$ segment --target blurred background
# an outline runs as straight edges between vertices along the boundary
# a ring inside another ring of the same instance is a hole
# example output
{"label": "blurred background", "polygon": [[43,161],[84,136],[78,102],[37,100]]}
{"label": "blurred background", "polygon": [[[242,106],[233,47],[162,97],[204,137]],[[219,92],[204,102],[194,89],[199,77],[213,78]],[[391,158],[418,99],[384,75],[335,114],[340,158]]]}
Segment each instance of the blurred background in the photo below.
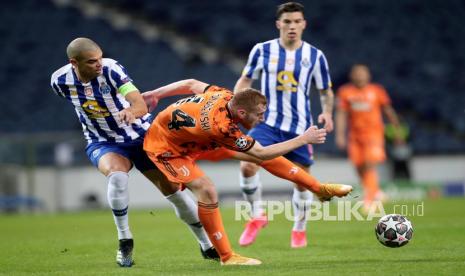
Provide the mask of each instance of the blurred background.
{"label": "blurred background", "polygon": [[[67,63],[66,46],[73,39],[80,36],[90,37],[101,46],[106,57],[114,58],[124,65],[140,91],[146,91],[180,79],[193,78],[229,88],[233,87],[255,43],[279,37],[274,23],[276,6],[286,1],[258,0],[254,1],[236,0],[213,1],[123,0],[82,1],[72,0],[23,0],[2,2],[0,21],[0,84],[3,90],[0,100],[0,210],[4,212],[42,211],[51,212],[106,207],[106,181],[90,163],[84,153],[85,141],[72,106],[54,94],[50,87],[50,75],[57,69]],[[465,178],[465,3],[460,0],[438,1],[405,0],[388,1],[356,0],[348,1],[327,0],[323,1],[301,1],[305,6],[308,25],[303,39],[323,50],[328,60],[335,90],[347,80],[347,72],[353,63],[366,63],[372,70],[373,80],[385,86],[405,126],[409,131],[408,148],[398,152],[388,145],[389,159],[381,169],[383,184],[392,197],[418,198],[446,196],[464,196]],[[311,171],[319,178],[357,185],[358,180],[345,154],[337,149],[332,134],[326,143],[316,147],[316,164]],[[240,198],[238,162],[225,162],[220,164],[204,163],[205,170],[216,182],[222,198]],[[165,206],[167,201],[137,172],[131,172],[131,205],[137,207]],[[264,173],[265,196],[287,194],[292,187]],[[314,116],[320,113],[319,96],[315,91],[312,104]],[[154,113],[172,102],[165,99]]]}

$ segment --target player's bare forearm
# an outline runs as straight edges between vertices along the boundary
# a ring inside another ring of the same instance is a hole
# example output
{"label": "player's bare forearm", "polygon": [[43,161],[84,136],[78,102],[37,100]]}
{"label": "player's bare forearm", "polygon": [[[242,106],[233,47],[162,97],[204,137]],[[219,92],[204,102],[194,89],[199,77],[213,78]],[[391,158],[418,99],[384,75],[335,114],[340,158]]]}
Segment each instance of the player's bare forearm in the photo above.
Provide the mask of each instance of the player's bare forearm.
{"label": "player's bare forearm", "polygon": [[401,128],[399,119],[397,114],[391,105],[386,105],[388,106],[384,106],[383,110],[388,120],[394,127],[395,135],[395,139],[396,143],[401,143],[405,142],[401,132]]}
{"label": "player's bare forearm", "polygon": [[125,95],[126,100],[130,103],[129,107],[122,110],[118,113],[118,123],[122,124],[126,124],[128,125],[134,123],[135,120],[147,114],[148,110],[144,100],[138,90],[134,90]]}
{"label": "player's bare forearm", "polygon": [[342,136],[345,134],[347,121],[347,114],[345,111],[337,109],[336,114],[335,120],[336,126],[336,136]]}
{"label": "player's bare forearm", "polygon": [[345,135],[347,124],[347,112],[343,110],[338,109],[336,112],[336,118],[335,116],[336,124],[336,144],[339,149],[345,149],[346,145],[346,139]]}
{"label": "player's bare forearm", "polygon": [[236,92],[245,88],[250,88],[252,86],[253,80],[245,76],[241,76],[236,83],[236,84],[234,88],[234,92]]}
{"label": "player's bare forearm", "polygon": [[329,132],[333,131],[334,125],[332,115],[333,108],[334,102],[334,94],[331,88],[329,88],[325,90],[320,90],[320,99],[322,107],[322,112],[318,117],[318,123],[323,124],[324,124],[324,128]]}
{"label": "player's bare forearm", "polygon": [[203,93],[208,84],[194,79],[186,79],[166,85],[162,87],[149,91],[144,92],[142,95],[147,107],[150,113],[155,109],[158,104],[159,100],[171,96],[180,95],[199,94]]}
{"label": "player's bare forearm", "polygon": [[258,164],[258,165],[264,161],[265,160],[260,159],[256,157],[255,157],[247,152],[235,152],[232,158],[236,160],[243,161],[252,162]]}
{"label": "player's bare forearm", "polygon": [[319,129],[315,126],[311,126],[301,135],[289,140],[264,147],[257,142],[255,144],[247,153],[257,158],[264,160],[269,160],[283,155],[297,148],[307,144],[320,144],[325,142],[327,133],[325,129]]}
{"label": "player's bare forearm", "polygon": [[144,100],[139,91],[135,91],[128,93],[126,96],[126,98],[130,104],[130,107],[129,107],[125,109],[133,114],[135,118],[139,118],[147,114],[148,110]]}
{"label": "player's bare forearm", "polygon": [[143,94],[148,96],[155,97],[159,100],[160,99],[171,96],[189,94],[199,94],[203,93],[208,84],[194,79],[186,79],[169,84],[156,89],[151,91],[144,92]]}
{"label": "player's bare forearm", "polygon": [[306,144],[304,140],[301,136],[297,137],[287,141],[275,144],[265,147],[261,146],[257,141],[255,144],[247,153],[251,155],[256,158],[263,160],[269,160],[283,155],[294,149]]}
{"label": "player's bare forearm", "polygon": [[322,108],[322,112],[325,113],[332,114],[333,110],[334,102],[334,93],[332,89],[330,88],[324,90],[320,90],[320,99]]}
{"label": "player's bare forearm", "polygon": [[395,111],[392,107],[391,105],[388,105],[383,108],[383,109],[386,116],[389,122],[397,128],[400,127],[399,119]]}

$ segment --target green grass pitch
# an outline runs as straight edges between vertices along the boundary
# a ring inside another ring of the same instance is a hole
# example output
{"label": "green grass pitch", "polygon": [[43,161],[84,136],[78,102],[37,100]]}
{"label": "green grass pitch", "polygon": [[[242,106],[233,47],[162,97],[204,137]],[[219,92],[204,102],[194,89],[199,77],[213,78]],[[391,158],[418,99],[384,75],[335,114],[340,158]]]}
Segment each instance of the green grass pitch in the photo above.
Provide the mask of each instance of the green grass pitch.
{"label": "green grass pitch", "polygon": [[[172,210],[130,210],[131,229],[135,237],[135,257],[136,265],[131,268],[120,268],[115,264],[116,242],[116,232],[109,210],[51,215],[0,215],[0,274],[7,275],[178,275],[252,274],[257,275],[418,275],[455,275],[465,272],[465,199],[439,199],[424,201],[424,216],[408,216],[414,226],[413,240],[405,247],[392,249],[382,246],[375,238],[374,229],[377,219],[370,221],[346,221],[342,222],[320,221],[308,222],[309,246],[304,249],[291,249],[289,245],[292,223],[279,216],[264,229],[254,245],[242,249],[236,243],[243,227],[243,222],[234,221],[234,209],[222,207],[224,222],[234,249],[241,254],[262,259],[263,265],[255,267],[221,267],[218,263],[203,260],[191,233],[175,216]],[[386,213],[392,213],[393,204],[386,206]],[[408,207],[419,203],[408,202]]]}

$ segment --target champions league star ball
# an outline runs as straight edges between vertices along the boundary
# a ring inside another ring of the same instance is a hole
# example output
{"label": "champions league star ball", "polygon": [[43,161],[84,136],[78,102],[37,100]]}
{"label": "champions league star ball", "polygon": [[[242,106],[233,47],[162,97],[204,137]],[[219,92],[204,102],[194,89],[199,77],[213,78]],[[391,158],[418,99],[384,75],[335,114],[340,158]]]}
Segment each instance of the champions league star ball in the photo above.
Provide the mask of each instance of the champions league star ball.
{"label": "champions league star ball", "polygon": [[397,214],[389,214],[382,217],[378,222],[375,228],[375,234],[379,242],[384,245],[388,247],[401,247],[405,245],[412,239],[413,233],[413,228],[411,222],[405,217],[401,215]]}

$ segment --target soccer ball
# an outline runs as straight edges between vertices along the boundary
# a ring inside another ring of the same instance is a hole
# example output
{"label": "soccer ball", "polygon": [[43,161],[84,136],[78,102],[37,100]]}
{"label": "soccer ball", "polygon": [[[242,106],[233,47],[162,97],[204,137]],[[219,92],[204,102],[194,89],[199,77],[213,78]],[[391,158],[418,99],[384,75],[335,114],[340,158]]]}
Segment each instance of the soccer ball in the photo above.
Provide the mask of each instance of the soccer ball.
{"label": "soccer ball", "polygon": [[401,247],[405,245],[412,239],[413,233],[413,228],[411,222],[405,217],[401,215],[397,214],[389,214],[382,217],[378,222],[375,228],[375,234],[379,242],[384,245],[388,247]]}

